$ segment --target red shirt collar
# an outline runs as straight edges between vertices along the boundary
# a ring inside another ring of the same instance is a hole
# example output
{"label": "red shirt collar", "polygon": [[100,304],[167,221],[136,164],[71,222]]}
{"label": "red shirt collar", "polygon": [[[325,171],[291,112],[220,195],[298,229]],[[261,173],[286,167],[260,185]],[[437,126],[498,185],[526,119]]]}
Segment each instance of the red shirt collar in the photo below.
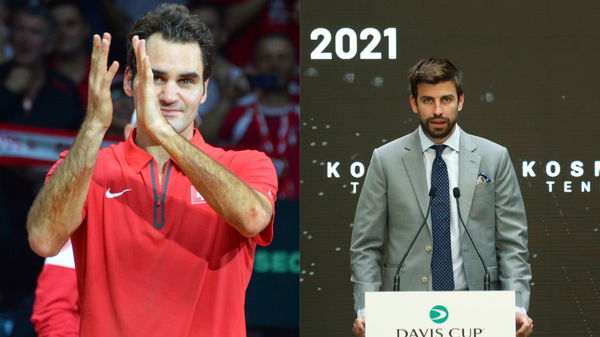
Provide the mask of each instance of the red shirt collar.
{"label": "red shirt collar", "polygon": [[[125,155],[127,162],[136,172],[140,172],[153,158],[151,155],[135,144],[135,135],[138,129],[134,129],[130,134],[128,138],[125,143]],[[205,141],[200,133],[197,129],[193,129],[193,135],[190,141],[191,143],[202,150],[208,145]]]}

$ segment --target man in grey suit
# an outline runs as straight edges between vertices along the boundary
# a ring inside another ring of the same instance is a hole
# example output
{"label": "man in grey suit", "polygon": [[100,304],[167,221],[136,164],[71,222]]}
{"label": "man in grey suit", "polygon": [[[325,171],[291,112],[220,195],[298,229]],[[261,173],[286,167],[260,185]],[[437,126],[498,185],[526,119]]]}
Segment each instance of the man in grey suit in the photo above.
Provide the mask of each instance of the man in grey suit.
{"label": "man in grey suit", "polygon": [[[409,70],[408,76],[411,88],[410,104],[414,113],[418,115],[420,126],[413,132],[376,149],[373,154],[358,202],[352,236],[351,251],[352,278],[357,317],[352,328],[356,336],[365,336],[364,295],[365,291],[387,291],[392,289],[397,268],[421,225],[426,221],[427,225],[422,229],[402,266],[400,273],[400,290],[420,291],[435,290],[482,290],[484,286],[483,267],[459,219],[460,214],[484,261],[490,276],[492,289],[514,290],[516,294],[516,336],[525,337],[531,334],[534,324],[526,312],[529,304],[531,272],[528,262],[527,223],[524,206],[514,169],[506,148],[485,139],[468,134],[456,124],[458,112],[462,110],[464,99],[460,71],[447,59],[422,59]],[[460,192],[460,213],[453,192],[456,187]],[[435,193],[429,209],[430,196]]]}

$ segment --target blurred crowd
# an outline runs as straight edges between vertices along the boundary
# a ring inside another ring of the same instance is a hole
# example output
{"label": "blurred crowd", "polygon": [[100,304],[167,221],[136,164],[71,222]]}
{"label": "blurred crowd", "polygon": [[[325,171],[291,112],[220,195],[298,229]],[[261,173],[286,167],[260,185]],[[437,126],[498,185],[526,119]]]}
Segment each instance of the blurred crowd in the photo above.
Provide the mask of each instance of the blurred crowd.
{"label": "blurred crowd", "polygon": [[[265,152],[273,161],[279,177],[279,200],[297,200],[299,196],[299,86],[298,82],[299,0],[182,0],[173,2],[185,4],[211,28],[219,52],[214,73],[209,83],[207,100],[198,111],[198,126],[205,140],[214,145],[232,149],[252,149]],[[34,135],[58,134],[73,138],[86,113],[92,35],[110,31],[113,37],[109,59],[125,65],[126,35],[132,22],[163,1],[139,0],[0,0],[0,142],[4,130],[25,130]],[[25,229],[25,219],[29,206],[42,183],[48,166],[31,165],[34,161],[13,161],[4,157],[0,143],[0,260],[0,335],[27,336],[18,329],[30,329],[18,319],[29,320],[34,285],[43,261],[29,250]],[[114,109],[113,121],[106,138],[115,141],[124,138],[124,129],[135,120],[133,101],[122,91],[123,74],[116,76],[112,86]]]}

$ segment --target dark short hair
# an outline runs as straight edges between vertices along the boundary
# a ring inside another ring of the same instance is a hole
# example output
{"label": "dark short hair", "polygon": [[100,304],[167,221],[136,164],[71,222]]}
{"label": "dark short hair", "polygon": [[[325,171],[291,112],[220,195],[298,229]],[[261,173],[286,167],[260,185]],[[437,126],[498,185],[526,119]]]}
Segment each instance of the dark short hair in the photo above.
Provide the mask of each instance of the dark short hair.
{"label": "dark short hair", "polygon": [[458,96],[463,95],[462,74],[455,66],[452,62],[447,59],[441,58],[425,58],[417,62],[408,72],[408,81],[409,79],[411,93],[414,98],[418,97],[417,85],[422,82],[430,84],[435,84],[446,81],[453,81],[455,84]]}
{"label": "dark short hair", "polygon": [[153,10],[146,13],[141,19],[136,22],[128,35],[127,48],[127,64],[134,78],[137,73],[135,55],[132,47],[131,40],[133,36],[138,35],[140,39],[146,39],[156,33],[160,33],[163,39],[172,42],[184,43],[191,42],[197,42],[200,48],[202,56],[203,70],[202,76],[204,81],[210,77],[215,60],[215,49],[212,35],[208,27],[197,18],[199,17],[191,15],[185,6],[174,4],[162,4]]}

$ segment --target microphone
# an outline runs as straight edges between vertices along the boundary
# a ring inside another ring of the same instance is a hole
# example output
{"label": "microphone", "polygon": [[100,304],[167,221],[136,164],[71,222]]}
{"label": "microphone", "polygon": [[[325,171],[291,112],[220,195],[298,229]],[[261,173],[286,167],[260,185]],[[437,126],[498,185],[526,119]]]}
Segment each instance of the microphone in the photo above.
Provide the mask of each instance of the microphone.
{"label": "microphone", "polygon": [[437,190],[435,186],[432,186],[429,192],[429,201],[426,214],[425,219],[421,226],[419,228],[417,232],[405,253],[398,266],[395,274],[394,279],[393,291],[400,291],[400,270],[408,254],[412,248],[416,240],[423,228],[426,223],[428,217],[431,212],[432,199],[436,196]]}
{"label": "microphone", "polygon": [[460,194],[460,190],[457,186],[453,190],[453,195],[456,200],[457,206],[457,210],[459,219],[473,246],[484,268],[485,275],[484,278],[484,290],[490,290],[490,275],[488,271],[487,267],[476,246],[462,218],[460,211],[459,202]]}

